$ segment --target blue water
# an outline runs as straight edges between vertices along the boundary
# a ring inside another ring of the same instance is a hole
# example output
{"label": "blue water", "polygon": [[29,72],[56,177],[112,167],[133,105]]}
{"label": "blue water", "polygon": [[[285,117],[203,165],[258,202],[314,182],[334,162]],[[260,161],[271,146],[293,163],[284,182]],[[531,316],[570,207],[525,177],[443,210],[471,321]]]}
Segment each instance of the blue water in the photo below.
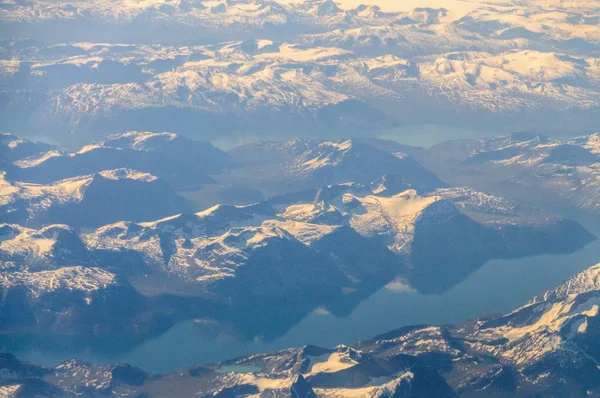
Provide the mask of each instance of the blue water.
{"label": "blue water", "polygon": [[383,131],[377,134],[377,138],[393,140],[405,145],[418,146],[427,148],[436,144],[452,139],[473,139],[505,133],[505,131],[489,129],[485,130],[480,128],[430,124],[425,124],[421,125],[409,125],[399,126],[392,129]]}
{"label": "blue water", "polygon": [[[131,352],[118,354],[81,352],[76,354],[78,358],[96,363],[126,362],[151,372],[167,372],[255,353],[311,344],[332,347],[339,344],[350,344],[406,325],[417,324],[452,324],[488,314],[510,311],[539,294],[600,261],[600,239],[573,254],[535,256],[519,259],[490,261],[463,281],[440,295],[427,295],[415,292],[398,282],[394,282],[383,288],[362,302],[347,317],[336,317],[323,308],[317,309],[303,319],[280,338],[269,343],[259,340],[239,341],[218,324],[202,322],[185,322],[177,325],[161,336],[134,347]],[[29,361],[50,364],[56,364],[73,356],[31,350],[15,354]]]}
{"label": "blue water", "polygon": [[[401,281],[394,281],[361,302],[349,315],[342,317],[331,315],[326,308],[318,308],[302,319],[282,336],[274,341],[266,342],[258,338],[251,340],[240,340],[225,326],[212,321],[200,320],[184,322],[176,325],[161,336],[133,346],[129,352],[112,353],[107,350],[94,351],[88,350],[72,352],[17,346],[10,351],[22,359],[36,363],[53,365],[75,357],[92,363],[105,364],[119,362],[126,362],[150,372],[161,373],[225,360],[254,353],[271,351],[310,344],[331,347],[341,344],[351,344],[407,325],[422,324],[456,324],[473,318],[490,314],[507,312],[524,304],[535,296],[561,283],[580,271],[600,262],[600,240],[596,240],[575,253],[562,255],[542,255],[516,259],[490,261],[465,279],[442,294],[423,294],[415,291]],[[568,217],[578,221],[596,236],[600,236],[600,219],[571,213]]]}

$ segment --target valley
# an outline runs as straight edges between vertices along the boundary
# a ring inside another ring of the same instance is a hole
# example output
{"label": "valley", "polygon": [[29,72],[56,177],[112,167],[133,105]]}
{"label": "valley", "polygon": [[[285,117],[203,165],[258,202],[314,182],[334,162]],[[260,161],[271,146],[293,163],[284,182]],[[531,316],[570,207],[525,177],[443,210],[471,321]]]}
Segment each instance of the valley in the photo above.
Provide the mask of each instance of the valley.
{"label": "valley", "polygon": [[595,0],[2,0],[0,8],[0,397],[211,397],[284,398],[513,397],[600,397],[600,200],[600,6]]}
{"label": "valley", "polygon": [[[225,185],[259,190],[262,200],[253,205],[217,205],[197,213],[185,213],[145,222],[121,221],[94,229],[51,226],[38,230],[6,225],[1,247],[5,266],[25,260],[22,270],[36,289],[43,287],[42,273],[70,271],[90,303],[95,301],[85,269],[66,268],[60,264],[81,264],[112,279],[139,299],[138,308],[133,307],[132,334],[111,332],[111,322],[120,322],[127,312],[114,313],[88,331],[73,328],[63,320],[50,326],[57,334],[41,336],[35,329],[21,329],[24,315],[12,315],[17,323],[5,330],[2,346],[21,357],[36,363],[56,364],[73,357],[99,364],[126,362],[151,372],[172,371],[254,353],[312,344],[330,347],[353,342],[400,327],[415,324],[454,324],[491,313],[506,312],[595,262],[598,254],[597,223],[574,202],[568,220],[531,205],[465,188],[452,188],[420,164],[430,150],[375,140],[344,140],[328,141],[303,139],[284,142],[265,142],[239,147],[226,154],[207,148],[212,157],[226,159],[220,171],[205,178],[206,187]],[[5,214],[16,214],[12,208],[23,201],[19,196],[36,200],[18,211],[31,224],[38,216],[38,203],[50,203],[70,191],[47,181],[68,176],[60,162],[87,162],[89,171],[101,176],[118,175],[102,171],[102,162],[152,171],[152,162],[91,157],[96,150],[109,153],[118,141],[145,156],[177,157],[177,165],[186,164],[175,135],[128,133],[74,152],[55,155],[54,149],[7,136],[19,145],[8,145],[16,170],[5,174],[6,193],[4,197]],[[83,181],[68,199],[58,199],[61,217],[80,211],[71,206],[99,195],[81,177],[69,177],[66,181]],[[296,291],[298,282],[272,271],[292,267],[305,285]],[[158,177],[128,170],[122,177],[154,183]],[[185,169],[176,169],[178,174],[165,175],[169,185],[188,180]],[[471,249],[478,238],[483,248],[465,257],[461,239],[468,239]],[[157,197],[152,203],[161,203],[173,190],[143,191]],[[25,185],[10,177],[43,180],[45,185]],[[261,255],[270,257],[271,269],[263,275]],[[454,239],[439,239],[443,227]],[[23,283],[9,278],[4,288]],[[34,170],[50,161],[42,174]],[[39,251],[31,253],[32,243],[41,245]],[[32,300],[32,317],[39,310]],[[187,202],[181,210],[199,205]],[[428,249],[420,253],[421,239]],[[115,312],[109,305],[101,311]],[[140,190],[125,185],[119,189]],[[429,246],[436,241],[437,253]],[[246,266],[259,267],[249,273]],[[27,191],[36,186],[35,196]],[[357,182],[345,183],[351,176]],[[105,211],[120,211],[113,206]]]}

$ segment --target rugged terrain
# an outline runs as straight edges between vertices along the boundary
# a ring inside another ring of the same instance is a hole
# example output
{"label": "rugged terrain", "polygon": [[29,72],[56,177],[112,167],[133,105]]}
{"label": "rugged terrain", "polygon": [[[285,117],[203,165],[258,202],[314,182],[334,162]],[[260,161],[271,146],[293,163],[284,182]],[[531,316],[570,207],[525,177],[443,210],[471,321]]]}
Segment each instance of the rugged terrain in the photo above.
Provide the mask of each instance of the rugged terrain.
{"label": "rugged terrain", "polygon": [[83,143],[115,132],[131,130],[175,131],[189,135],[233,144],[261,137],[288,138],[292,136],[372,136],[399,125],[428,124],[460,126],[494,131],[538,129],[555,133],[583,133],[594,129],[599,107],[600,35],[597,6],[593,1],[579,2],[502,1],[482,2],[473,0],[429,7],[398,4],[362,5],[346,0],[338,4],[330,0],[284,1],[59,1],[36,0],[28,2],[6,2],[0,11],[3,27],[0,45],[1,128],[18,133],[49,136],[59,141]]}
{"label": "rugged terrain", "polygon": [[[310,342],[310,338],[270,346],[276,352],[248,355],[257,349],[232,351],[244,356],[228,361],[156,376],[128,365],[99,365],[84,363],[81,356],[100,353],[128,353],[185,326],[225,331],[229,342],[276,343],[318,316],[345,321],[366,308],[383,320],[391,313],[360,306],[372,299],[384,310],[391,301],[377,301],[392,285],[409,304],[463,293],[475,305],[502,275],[512,275],[509,263],[535,255],[535,274],[507,288],[513,295],[526,282],[540,292],[592,262],[600,217],[600,135],[596,133],[600,109],[600,9],[596,0],[4,0],[0,5],[0,343],[0,385],[0,396],[218,396],[303,397],[600,396],[598,325],[599,266],[592,267],[508,314],[481,317],[463,324],[409,326],[350,346],[288,348]],[[42,358],[52,350],[79,357],[54,367],[24,363],[10,352],[37,352]],[[346,343],[412,322],[399,321],[338,342]],[[216,358],[192,358],[195,365],[221,360]],[[550,263],[564,258],[560,276]],[[193,352],[183,338],[171,343]],[[474,280],[478,291],[459,291]]]}
{"label": "rugged terrain", "polygon": [[[7,169],[2,176],[2,216],[0,239],[4,297],[2,332],[82,336],[103,340],[124,332],[136,338],[147,338],[182,320],[196,317],[223,320],[247,338],[277,338],[315,308],[324,307],[342,316],[368,296],[399,276],[423,293],[443,293],[490,260],[548,253],[572,253],[596,238],[579,224],[540,209],[464,187],[449,187],[410,154],[375,148],[384,144],[359,140],[264,142],[241,147],[227,154],[209,145],[166,133],[128,132],[69,153],[4,134]],[[194,205],[178,194],[190,191],[189,181],[195,189],[219,185],[241,189],[257,189],[265,199],[253,204],[238,205],[218,204],[198,212],[191,211]],[[289,315],[276,328],[270,327],[272,316],[261,311],[265,306]],[[108,315],[88,320],[96,310]],[[123,298],[132,304],[125,307],[118,305]],[[256,319],[249,330],[248,319]],[[119,321],[130,326],[117,328]],[[93,174],[75,175],[79,170]]]}
{"label": "rugged terrain", "polygon": [[599,191],[600,138],[597,133],[570,139],[559,139],[536,133],[514,133],[508,135],[478,140],[465,140],[445,142],[434,146],[421,155],[425,165],[436,172],[450,184],[460,184],[468,182],[471,187],[514,198],[522,202],[535,203],[539,206],[567,209],[598,215],[600,211],[600,206],[597,199]]}
{"label": "rugged terrain", "polygon": [[14,396],[140,396],[155,397],[170,396],[175,385],[179,393],[204,396],[317,397],[372,397],[529,396],[572,397],[595,396],[599,394],[598,299],[599,295],[600,265],[595,265],[508,314],[480,319],[458,326],[415,326],[402,328],[350,346],[339,346],[332,349],[312,346],[244,357],[220,363],[163,375],[152,375],[127,365],[97,366],[74,360],[55,367],[41,367],[23,363],[8,353],[0,357],[3,391]]}

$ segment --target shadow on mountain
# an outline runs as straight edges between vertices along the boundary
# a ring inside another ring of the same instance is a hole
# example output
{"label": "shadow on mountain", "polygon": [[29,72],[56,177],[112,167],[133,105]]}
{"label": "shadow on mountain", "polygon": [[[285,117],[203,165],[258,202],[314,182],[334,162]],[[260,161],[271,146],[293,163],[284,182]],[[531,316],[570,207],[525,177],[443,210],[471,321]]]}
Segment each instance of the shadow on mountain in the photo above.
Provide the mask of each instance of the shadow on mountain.
{"label": "shadow on mountain", "polygon": [[597,239],[580,224],[570,220],[560,220],[537,226],[506,225],[494,230],[479,224],[465,216],[459,216],[452,230],[461,232],[460,234],[450,233],[427,223],[416,223],[415,228],[415,241],[410,259],[412,266],[408,274],[409,283],[420,292],[427,294],[439,294],[443,293],[462,281],[490,260],[499,258],[510,259],[545,254],[567,254],[575,252]]}

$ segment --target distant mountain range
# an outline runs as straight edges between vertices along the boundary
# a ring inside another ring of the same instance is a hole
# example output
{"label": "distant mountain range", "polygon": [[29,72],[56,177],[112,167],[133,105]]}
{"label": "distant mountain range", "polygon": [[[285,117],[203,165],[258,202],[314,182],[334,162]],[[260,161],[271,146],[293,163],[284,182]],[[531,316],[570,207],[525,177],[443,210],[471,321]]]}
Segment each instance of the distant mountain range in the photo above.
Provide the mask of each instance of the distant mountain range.
{"label": "distant mountain range", "polygon": [[13,158],[13,164],[7,171],[10,179],[39,183],[48,183],[67,178],[113,169],[124,168],[147,172],[162,178],[175,188],[196,187],[212,181],[208,175],[232,166],[233,162],[229,156],[207,142],[189,140],[184,137],[169,133],[130,132],[109,136],[106,140],[84,146],[76,152],[69,152],[55,148],[49,149],[42,145],[43,150],[26,157],[20,156],[18,160],[14,159],[23,145],[32,145],[27,141],[23,141],[4,133],[2,149],[8,152],[9,159]]}
{"label": "distant mountain range", "polygon": [[[52,42],[72,42],[75,37],[66,35],[68,27],[86,42],[110,42],[118,38],[124,43],[135,42],[170,44],[185,42],[201,43],[221,39],[230,40],[261,36],[265,38],[303,36],[322,40],[329,35],[346,35],[354,40],[345,40],[345,45],[368,46],[385,49],[409,50],[423,44],[425,35],[430,35],[429,46],[437,44],[474,46],[502,42],[525,45],[568,45],[581,49],[586,42],[590,48],[598,38],[595,28],[597,13],[594,1],[570,2],[551,1],[543,2],[532,0],[517,4],[500,1],[485,2],[471,1],[464,6],[471,11],[459,13],[455,4],[448,3],[438,8],[416,7],[396,5],[390,9],[389,4],[356,6],[347,1],[334,2],[330,0],[286,1],[254,0],[232,1],[161,1],[129,3],[124,1],[106,2],[99,0],[86,2],[75,0],[56,2],[38,0],[27,3],[9,2],[3,7],[0,18],[7,25],[2,37],[42,39]],[[158,27],[168,28],[161,35],[155,31]],[[374,38],[367,33],[380,30]],[[396,35],[395,40],[389,40],[393,31]],[[87,29],[81,29],[86,21]],[[26,28],[32,29],[27,36]],[[376,41],[382,37],[388,40]]]}
{"label": "distant mountain range", "polygon": [[1,195],[3,199],[0,213],[6,221],[32,226],[56,223],[68,224],[76,227],[87,226],[99,226],[106,223],[126,219],[141,221],[153,218],[167,216],[179,211],[188,211],[192,208],[183,198],[176,194],[170,186],[150,174],[138,172],[130,169],[104,170],[91,175],[68,178],[48,185],[20,182],[12,184],[0,176],[0,185],[3,191]]}
{"label": "distant mountain range", "polygon": [[446,185],[437,176],[425,168],[411,156],[401,152],[390,152],[379,149],[364,140],[332,140],[296,139],[283,142],[260,142],[237,147],[228,152],[242,170],[235,170],[231,173],[224,173],[219,176],[220,182],[259,189],[269,196],[280,195],[291,192],[334,184],[353,182],[361,184],[369,184],[386,175],[389,181],[394,181],[394,194],[409,189],[414,189],[424,193],[430,192],[434,189]]}
{"label": "distant mountain range", "polygon": [[460,184],[467,183],[472,187],[506,196],[511,196],[520,200],[552,207],[565,206],[600,215],[600,205],[597,199],[600,192],[600,138],[597,133],[572,139],[558,139],[535,133],[516,133],[482,140],[450,141],[432,147],[423,157],[424,164],[451,184]]}
{"label": "distant mountain range", "polygon": [[297,2],[249,0],[240,1],[54,2],[36,0],[29,2],[7,2],[0,12],[4,27],[0,45],[1,129],[17,133],[44,134],[57,140],[82,143],[118,131],[136,130],[175,131],[204,139],[241,140],[248,136],[287,138],[291,136],[367,136],[404,124],[445,124],[497,131],[535,129],[552,132],[582,132],[594,129],[599,107],[600,36],[596,28],[599,16],[593,2],[565,3],[540,1],[479,3],[465,2],[473,11],[459,16],[451,9],[422,7],[394,13],[373,5],[353,7],[328,0],[310,0]]}

